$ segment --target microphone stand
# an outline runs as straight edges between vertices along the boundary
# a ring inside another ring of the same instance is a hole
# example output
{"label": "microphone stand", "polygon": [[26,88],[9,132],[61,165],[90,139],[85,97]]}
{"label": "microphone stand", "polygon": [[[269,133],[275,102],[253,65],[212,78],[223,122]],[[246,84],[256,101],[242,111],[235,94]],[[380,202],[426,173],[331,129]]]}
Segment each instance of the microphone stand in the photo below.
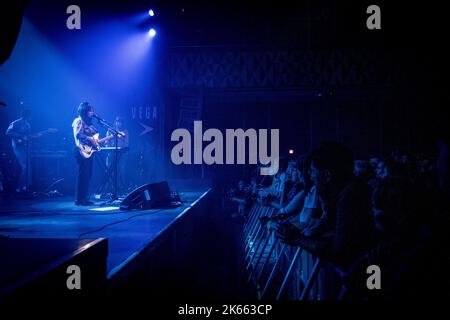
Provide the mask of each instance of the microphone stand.
{"label": "microphone stand", "polygon": [[25,142],[26,148],[26,173],[25,171],[26,176],[25,183],[26,193],[30,192],[29,191],[30,179],[30,167],[31,163],[30,158],[30,146],[28,138]]}
{"label": "microphone stand", "polygon": [[114,152],[114,158],[115,156],[114,163],[114,192],[111,198],[110,202],[112,202],[116,200],[118,200],[118,151],[118,135],[123,136],[123,134],[115,129],[114,127],[109,124],[103,119],[96,117],[97,120],[103,127],[108,129],[108,131],[112,132],[114,136],[115,145]]}

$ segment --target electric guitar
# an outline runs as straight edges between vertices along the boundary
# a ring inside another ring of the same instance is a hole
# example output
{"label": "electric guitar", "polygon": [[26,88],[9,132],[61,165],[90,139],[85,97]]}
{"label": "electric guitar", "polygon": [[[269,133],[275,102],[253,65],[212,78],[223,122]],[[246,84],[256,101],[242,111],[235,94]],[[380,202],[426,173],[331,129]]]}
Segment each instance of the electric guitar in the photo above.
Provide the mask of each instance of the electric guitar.
{"label": "electric guitar", "polygon": [[114,135],[110,135],[103,138],[99,139],[99,133],[95,133],[91,138],[93,139],[93,145],[94,146],[81,143],[79,143],[79,151],[81,156],[87,159],[91,157],[94,152],[102,150],[101,149],[100,144],[114,137]]}
{"label": "electric guitar", "polygon": [[21,145],[32,139],[34,139],[40,137],[45,134],[54,133],[58,132],[58,129],[54,128],[49,128],[45,130],[44,130],[34,133],[14,138],[16,145]]}

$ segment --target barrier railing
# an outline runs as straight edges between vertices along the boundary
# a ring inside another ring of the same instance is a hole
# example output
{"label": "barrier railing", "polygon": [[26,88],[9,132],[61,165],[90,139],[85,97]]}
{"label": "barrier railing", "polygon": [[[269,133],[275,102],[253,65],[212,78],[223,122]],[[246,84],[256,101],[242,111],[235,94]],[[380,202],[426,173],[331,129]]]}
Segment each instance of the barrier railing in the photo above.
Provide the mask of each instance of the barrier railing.
{"label": "barrier railing", "polygon": [[261,204],[254,204],[249,211],[246,222],[243,227],[242,258],[245,269],[245,281],[256,289],[259,299],[287,299],[296,300],[319,299],[324,296],[324,287],[319,285],[319,273],[327,271],[322,268],[323,264],[321,260],[299,247],[293,247],[283,243],[275,237],[274,230],[267,227],[260,222],[261,217],[271,217],[276,214],[277,209]]}

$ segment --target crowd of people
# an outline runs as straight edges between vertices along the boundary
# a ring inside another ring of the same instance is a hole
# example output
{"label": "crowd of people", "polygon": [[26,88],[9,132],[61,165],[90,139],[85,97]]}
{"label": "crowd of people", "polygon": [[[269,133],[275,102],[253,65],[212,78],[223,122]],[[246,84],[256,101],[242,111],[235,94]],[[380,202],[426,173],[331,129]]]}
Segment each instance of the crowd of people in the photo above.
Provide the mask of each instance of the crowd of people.
{"label": "crowd of people", "polygon": [[[359,300],[386,300],[414,298],[434,298],[432,289],[446,286],[446,268],[449,264],[450,256],[446,247],[448,241],[450,185],[449,176],[449,142],[440,138],[437,143],[438,157],[434,160],[394,153],[388,157],[376,157],[366,160],[354,160],[350,149],[340,143],[325,142],[308,154],[292,159],[280,159],[280,171],[273,177],[254,175],[248,184],[242,179],[231,199],[239,204],[239,214],[245,218],[249,208],[256,202],[275,207],[278,213],[274,216],[261,218],[260,223],[273,230],[281,241],[292,246],[299,246],[308,252],[333,264],[341,276],[340,281],[346,289],[345,298]],[[367,268],[370,264],[378,266],[381,270],[382,290],[368,290],[366,282],[368,277]]]}

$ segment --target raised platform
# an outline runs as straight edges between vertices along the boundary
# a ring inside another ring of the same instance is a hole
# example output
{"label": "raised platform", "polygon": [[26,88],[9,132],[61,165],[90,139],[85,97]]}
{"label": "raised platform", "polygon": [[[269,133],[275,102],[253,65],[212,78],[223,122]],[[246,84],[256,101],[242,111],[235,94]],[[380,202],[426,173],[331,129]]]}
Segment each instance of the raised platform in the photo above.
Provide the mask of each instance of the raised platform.
{"label": "raised platform", "polygon": [[72,297],[80,293],[68,290],[67,283],[69,267],[75,265],[80,269],[81,273],[79,284],[84,293],[98,292],[106,287],[106,262],[108,251],[107,239],[102,238],[96,239],[59,239],[13,238],[1,237],[0,242],[0,300],[6,297],[15,300],[19,297],[28,297],[51,294],[68,297]]}
{"label": "raised platform", "polygon": [[[98,206],[84,207],[76,207],[70,198],[22,200],[18,199],[2,199],[0,214],[0,235],[11,239],[1,239],[8,249],[7,255],[14,256],[19,259],[23,258],[23,264],[26,265],[26,256],[11,249],[6,243],[15,239],[41,239],[39,244],[43,253],[47,247],[47,257],[52,256],[55,260],[86,245],[86,239],[107,238],[108,250],[106,265],[106,274],[108,279],[117,274],[144,251],[151,247],[179,220],[184,217],[207,195],[209,190],[205,189],[194,192],[184,192],[180,194],[182,205],[175,208],[143,210],[135,211],[121,211],[116,207],[102,207]],[[55,255],[55,246],[50,243],[50,239],[64,239],[67,245],[61,244],[55,245],[62,248],[66,245],[66,250],[62,249]],[[8,268],[11,274],[15,273],[13,269],[7,267],[1,271],[2,277],[7,277]],[[38,267],[26,270],[30,272],[39,269]],[[40,253],[36,251],[37,256],[44,257]],[[1,256],[3,261],[9,258]],[[71,238],[73,243],[69,244]],[[70,251],[67,246],[71,246]],[[30,250],[30,242],[28,246]]]}

